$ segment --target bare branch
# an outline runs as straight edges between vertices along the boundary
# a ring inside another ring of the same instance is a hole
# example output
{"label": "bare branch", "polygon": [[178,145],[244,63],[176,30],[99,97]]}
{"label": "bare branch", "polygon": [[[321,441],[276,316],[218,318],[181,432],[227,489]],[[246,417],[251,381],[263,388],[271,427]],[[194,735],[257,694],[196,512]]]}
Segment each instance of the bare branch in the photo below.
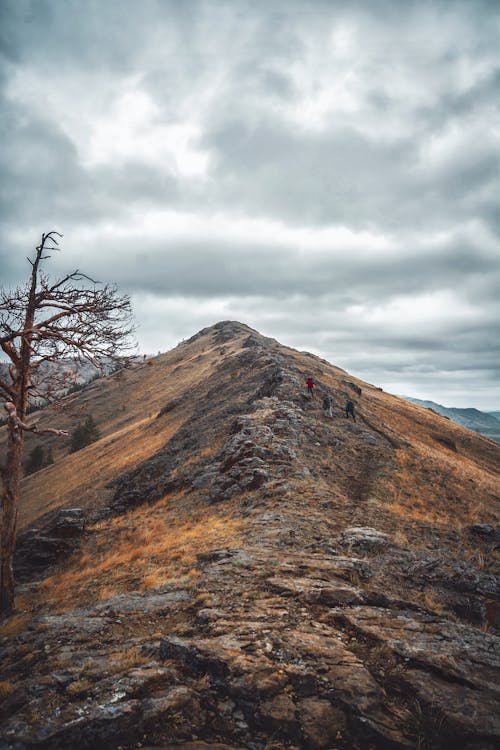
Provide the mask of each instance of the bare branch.
{"label": "bare branch", "polygon": [[4,408],[7,413],[7,422],[9,431],[12,435],[15,442],[19,442],[21,438],[21,431],[27,431],[42,434],[54,434],[60,436],[66,436],[70,435],[67,431],[53,428],[46,428],[39,430],[36,424],[29,425],[24,422],[18,417],[16,408],[14,403],[8,401],[4,403]]}
{"label": "bare branch", "polygon": [[0,381],[0,393],[3,398],[11,399],[16,397],[16,393],[15,389],[11,386],[2,378]]}
{"label": "bare branch", "polygon": [[41,271],[41,264],[50,257],[50,252],[58,249],[58,240],[62,235],[54,230],[43,235],[30,261],[31,269],[26,285],[9,291],[0,288],[0,347],[10,360],[9,375],[0,377],[0,397],[5,399],[4,407],[7,413],[8,434],[6,466],[2,473],[3,492],[0,519],[0,615],[12,611],[14,600],[14,583],[12,561],[15,543],[24,437],[25,432],[44,434],[67,435],[66,431],[53,428],[39,429],[36,424],[28,424],[25,420],[28,406],[36,403],[34,399],[57,403],[69,382],[77,376],[64,366],[69,358],[75,363],[86,361],[92,363],[98,371],[113,361],[121,361],[125,352],[131,348],[130,339],[132,332],[130,298],[120,295],[115,287],[99,284],[78,269],[54,282]]}

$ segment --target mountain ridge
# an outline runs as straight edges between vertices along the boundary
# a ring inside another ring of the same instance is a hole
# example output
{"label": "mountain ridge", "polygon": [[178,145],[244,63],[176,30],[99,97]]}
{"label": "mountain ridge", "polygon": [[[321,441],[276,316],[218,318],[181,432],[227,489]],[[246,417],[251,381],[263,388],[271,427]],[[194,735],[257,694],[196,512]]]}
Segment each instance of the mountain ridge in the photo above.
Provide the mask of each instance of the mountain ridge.
{"label": "mountain ridge", "polygon": [[500,442],[500,420],[494,415],[496,413],[486,412],[470,407],[465,408],[447,407],[430,400],[423,400],[408,396],[403,396],[406,400],[434,411],[465,427],[494,440]]}
{"label": "mountain ridge", "polygon": [[[498,694],[494,682],[498,589],[494,574],[498,545],[496,501],[500,451],[491,441],[361,381],[315,355],[298,352],[233,321],[223,321],[198,333],[171,351],[104,378],[67,398],[67,406],[82,414],[92,411],[102,434],[101,440],[70,456],[59,442],[55,464],[25,479],[18,566],[22,579],[15,617],[0,630],[4,682],[12,686],[2,707],[1,749],[159,746],[201,750],[229,748],[372,748],[447,747],[492,748],[498,738]],[[30,549],[44,537],[63,546],[63,555],[46,558],[37,547],[42,566],[30,571]],[[342,407],[348,395],[355,400],[357,423],[346,419]],[[328,392],[334,399],[334,419],[324,415],[321,396]],[[304,386],[307,375],[316,378],[318,393],[310,399]],[[44,410],[39,421],[75,418]],[[56,529],[76,532],[64,548]],[[20,667],[27,652],[32,654],[29,672]]]}

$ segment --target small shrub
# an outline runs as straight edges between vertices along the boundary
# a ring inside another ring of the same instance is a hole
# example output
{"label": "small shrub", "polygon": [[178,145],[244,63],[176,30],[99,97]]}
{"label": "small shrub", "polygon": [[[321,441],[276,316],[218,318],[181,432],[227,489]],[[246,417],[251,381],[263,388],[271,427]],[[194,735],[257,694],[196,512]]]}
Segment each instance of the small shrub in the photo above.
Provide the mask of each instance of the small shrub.
{"label": "small shrub", "polygon": [[100,438],[100,433],[96,424],[91,415],[89,415],[84,423],[78,424],[71,436],[71,440],[69,452],[72,453],[77,451],[96,441]]}
{"label": "small shrub", "polygon": [[37,444],[31,451],[24,467],[26,475],[32,474],[49,465],[54,463],[52,448],[50,447],[45,451],[43,447]]}

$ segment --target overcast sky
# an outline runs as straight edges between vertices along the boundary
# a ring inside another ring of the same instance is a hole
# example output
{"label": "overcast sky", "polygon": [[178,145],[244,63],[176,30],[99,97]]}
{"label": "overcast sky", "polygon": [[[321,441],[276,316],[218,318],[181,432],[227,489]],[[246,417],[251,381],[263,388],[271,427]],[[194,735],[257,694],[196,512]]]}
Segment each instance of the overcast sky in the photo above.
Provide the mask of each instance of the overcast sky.
{"label": "overcast sky", "polygon": [[63,251],[48,262],[55,275],[78,268],[131,294],[142,352],[164,351],[195,332],[222,319],[237,319],[297,349],[306,349],[391,392],[435,400],[446,405],[498,409],[500,217],[499,200],[500,5],[499,1],[305,0],[0,0],[0,74],[1,284],[17,284],[28,272],[26,258],[43,232],[54,228],[64,234]]}

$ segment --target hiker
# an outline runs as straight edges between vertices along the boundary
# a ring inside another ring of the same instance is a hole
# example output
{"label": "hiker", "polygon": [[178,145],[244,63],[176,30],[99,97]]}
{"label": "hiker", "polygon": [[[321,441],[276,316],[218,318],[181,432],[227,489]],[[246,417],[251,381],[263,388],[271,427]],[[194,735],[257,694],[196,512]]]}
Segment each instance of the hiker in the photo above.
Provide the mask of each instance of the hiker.
{"label": "hiker", "polygon": [[312,399],[314,396],[313,388],[317,385],[312,377],[308,377],[306,381],[307,390],[311,397]]}
{"label": "hiker", "polygon": [[332,409],[333,405],[333,400],[331,396],[327,393],[324,397],[323,400],[323,408],[325,415],[330,417],[333,418],[333,413]]}
{"label": "hiker", "polygon": [[349,419],[349,415],[351,415],[353,419],[354,423],[356,420],[354,408],[354,404],[349,398],[346,402],[345,408],[346,414],[346,418]]}

